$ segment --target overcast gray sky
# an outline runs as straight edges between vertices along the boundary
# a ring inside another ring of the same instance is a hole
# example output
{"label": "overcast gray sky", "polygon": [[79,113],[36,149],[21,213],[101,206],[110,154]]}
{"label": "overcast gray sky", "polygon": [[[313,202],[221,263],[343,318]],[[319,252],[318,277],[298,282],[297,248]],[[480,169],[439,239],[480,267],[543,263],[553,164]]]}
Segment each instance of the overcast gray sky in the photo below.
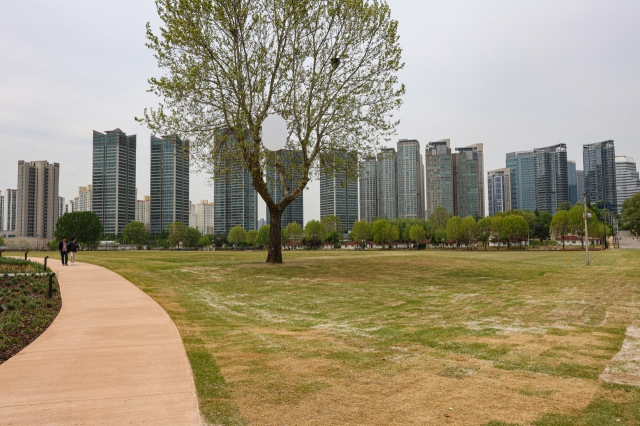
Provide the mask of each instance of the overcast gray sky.
{"label": "overcast gray sky", "polygon": [[[484,142],[486,170],[504,167],[505,153],[566,142],[570,157],[582,168],[581,144],[615,139],[617,154],[640,158],[640,0],[574,1],[459,1],[389,0],[394,16],[398,21],[406,65],[400,77],[407,87],[397,138],[418,138],[423,151],[427,142],[449,137],[454,147]],[[153,0],[80,1],[0,0],[0,162],[0,189],[16,188],[18,160],[44,160],[61,163],[60,195],[68,199],[77,195],[77,187],[91,182],[92,130],[111,130],[117,127],[138,137],[137,182],[140,197],[149,193],[149,131],[132,119],[158,100],[147,92],[147,78],[159,74],[150,51],[145,46],[145,22],[159,25]],[[191,200],[213,199],[213,191],[205,176],[191,176]],[[305,221],[319,217],[319,187],[315,182],[305,194]]]}

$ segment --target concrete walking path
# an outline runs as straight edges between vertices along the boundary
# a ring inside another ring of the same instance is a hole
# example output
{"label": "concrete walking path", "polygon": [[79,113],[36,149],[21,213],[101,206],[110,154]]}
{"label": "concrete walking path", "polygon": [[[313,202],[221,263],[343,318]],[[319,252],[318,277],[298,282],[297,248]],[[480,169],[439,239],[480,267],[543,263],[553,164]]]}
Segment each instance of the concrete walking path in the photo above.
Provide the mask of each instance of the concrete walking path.
{"label": "concrete walking path", "polygon": [[81,425],[101,424],[196,425],[201,424],[196,393],[191,368],[178,330],[166,312],[146,294],[122,277],[102,267],[79,263],[75,266],[62,266],[59,260],[49,259],[49,265],[58,275],[63,300],[62,309],[53,323],[37,340],[0,366],[0,425]]}

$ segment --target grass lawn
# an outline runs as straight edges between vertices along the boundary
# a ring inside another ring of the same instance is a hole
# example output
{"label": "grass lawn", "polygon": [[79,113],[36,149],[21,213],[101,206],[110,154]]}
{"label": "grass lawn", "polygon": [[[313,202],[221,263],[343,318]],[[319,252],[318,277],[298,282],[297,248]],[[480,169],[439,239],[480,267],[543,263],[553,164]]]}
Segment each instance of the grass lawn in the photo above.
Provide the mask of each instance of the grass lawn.
{"label": "grass lawn", "polygon": [[592,253],[592,267],[583,266],[583,253],[539,252],[394,251],[393,252],[284,252],[285,265],[264,265],[266,253],[200,252],[79,252],[77,260],[105,266],[135,283],[168,311],[180,331],[193,367],[203,415],[213,424],[308,425],[403,425],[407,424],[508,425],[640,425],[640,388],[627,384],[607,383],[599,378],[603,372],[614,382],[640,384],[639,352],[630,336],[625,342],[626,354],[611,361],[621,349],[629,326],[637,326],[640,293],[640,251],[613,251]]}

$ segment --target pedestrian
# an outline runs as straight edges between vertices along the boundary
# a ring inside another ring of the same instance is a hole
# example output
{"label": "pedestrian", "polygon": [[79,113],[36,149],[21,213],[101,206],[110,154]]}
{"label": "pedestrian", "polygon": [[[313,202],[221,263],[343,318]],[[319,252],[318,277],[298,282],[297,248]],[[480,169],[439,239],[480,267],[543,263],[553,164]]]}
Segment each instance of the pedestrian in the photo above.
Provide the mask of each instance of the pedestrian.
{"label": "pedestrian", "polygon": [[68,249],[67,238],[63,237],[59,244],[59,251],[61,256],[62,264],[67,267],[68,259]]}
{"label": "pedestrian", "polygon": [[75,263],[76,253],[79,248],[79,245],[75,237],[73,237],[68,247],[70,261],[72,266],[75,266]]}

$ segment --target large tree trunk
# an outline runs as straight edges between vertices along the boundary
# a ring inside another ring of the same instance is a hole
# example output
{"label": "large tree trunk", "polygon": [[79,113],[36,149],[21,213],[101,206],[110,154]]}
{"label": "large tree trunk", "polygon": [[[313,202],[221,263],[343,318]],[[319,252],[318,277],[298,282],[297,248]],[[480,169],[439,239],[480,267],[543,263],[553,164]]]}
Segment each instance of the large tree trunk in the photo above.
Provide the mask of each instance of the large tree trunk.
{"label": "large tree trunk", "polygon": [[281,218],[282,212],[278,210],[274,211],[270,210],[271,221],[270,226],[270,237],[268,254],[267,258],[266,263],[270,263],[279,264],[283,263],[282,259],[281,240]]}

